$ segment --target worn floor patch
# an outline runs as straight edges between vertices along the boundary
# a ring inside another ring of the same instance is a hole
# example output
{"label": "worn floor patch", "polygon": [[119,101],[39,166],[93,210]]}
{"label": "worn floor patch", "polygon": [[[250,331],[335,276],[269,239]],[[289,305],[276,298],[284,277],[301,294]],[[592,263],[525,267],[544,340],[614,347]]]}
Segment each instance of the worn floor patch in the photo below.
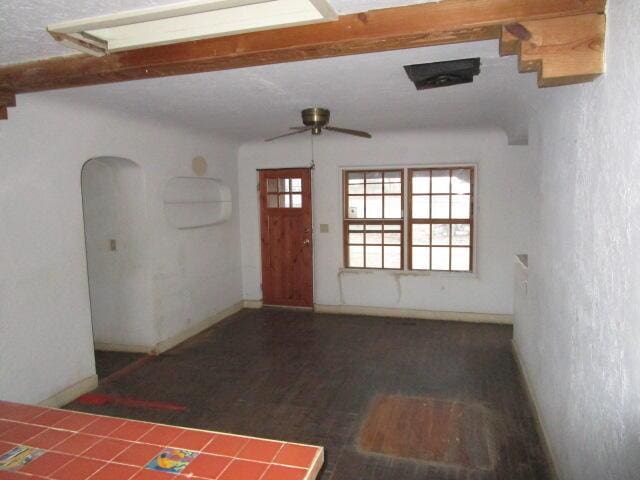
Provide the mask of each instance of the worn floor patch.
{"label": "worn floor patch", "polygon": [[379,395],[373,399],[359,436],[359,447],[361,451],[471,469],[491,470],[495,467],[493,431],[489,411],[481,405],[454,401],[447,401],[425,397],[413,397],[398,395]]}

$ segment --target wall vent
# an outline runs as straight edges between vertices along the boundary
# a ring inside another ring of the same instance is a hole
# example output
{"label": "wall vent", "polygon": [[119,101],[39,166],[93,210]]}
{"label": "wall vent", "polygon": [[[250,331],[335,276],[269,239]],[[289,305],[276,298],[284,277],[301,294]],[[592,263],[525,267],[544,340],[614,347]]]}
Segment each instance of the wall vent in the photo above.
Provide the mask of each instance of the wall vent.
{"label": "wall vent", "polygon": [[474,77],[480,73],[480,58],[473,58],[458,60],[403,66],[409,78],[415,85],[418,90],[422,90],[449,86],[469,83],[473,82]]}

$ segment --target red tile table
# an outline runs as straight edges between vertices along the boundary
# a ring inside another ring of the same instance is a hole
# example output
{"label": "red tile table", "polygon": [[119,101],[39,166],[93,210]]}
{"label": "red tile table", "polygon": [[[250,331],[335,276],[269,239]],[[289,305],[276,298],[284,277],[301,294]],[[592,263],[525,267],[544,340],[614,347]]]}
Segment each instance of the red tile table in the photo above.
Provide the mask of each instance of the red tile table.
{"label": "red tile table", "polygon": [[315,480],[325,458],[321,447],[254,438],[230,434],[190,429],[0,401],[0,480],[52,479],[57,480]]}

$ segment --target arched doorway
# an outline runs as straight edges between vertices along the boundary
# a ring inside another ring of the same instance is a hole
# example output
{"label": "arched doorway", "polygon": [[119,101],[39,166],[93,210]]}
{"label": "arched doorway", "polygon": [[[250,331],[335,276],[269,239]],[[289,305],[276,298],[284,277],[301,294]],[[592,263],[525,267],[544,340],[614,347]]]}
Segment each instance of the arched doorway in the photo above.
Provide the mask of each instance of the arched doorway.
{"label": "arched doorway", "polygon": [[[147,352],[153,344],[150,263],[148,243],[148,226],[145,202],[144,176],[141,167],[133,161],[117,157],[99,157],[88,160],[82,168],[81,181],[90,299],[95,351]],[[121,362],[131,360],[125,356],[110,356],[109,362],[117,365],[102,365],[97,361],[99,376],[105,376]]]}

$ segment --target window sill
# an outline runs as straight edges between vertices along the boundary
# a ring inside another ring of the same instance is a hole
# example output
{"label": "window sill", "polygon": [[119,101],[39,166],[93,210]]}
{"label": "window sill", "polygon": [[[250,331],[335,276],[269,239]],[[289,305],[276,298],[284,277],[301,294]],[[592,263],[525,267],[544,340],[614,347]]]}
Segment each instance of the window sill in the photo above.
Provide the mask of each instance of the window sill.
{"label": "window sill", "polygon": [[479,277],[478,272],[457,272],[435,271],[423,271],[380,269],[372,269],[350,268],[341,267],[338,272],[339,275],[348,274],[383,274],[392,275],[398,277],[425,277],[448,278],[478,279]]}

